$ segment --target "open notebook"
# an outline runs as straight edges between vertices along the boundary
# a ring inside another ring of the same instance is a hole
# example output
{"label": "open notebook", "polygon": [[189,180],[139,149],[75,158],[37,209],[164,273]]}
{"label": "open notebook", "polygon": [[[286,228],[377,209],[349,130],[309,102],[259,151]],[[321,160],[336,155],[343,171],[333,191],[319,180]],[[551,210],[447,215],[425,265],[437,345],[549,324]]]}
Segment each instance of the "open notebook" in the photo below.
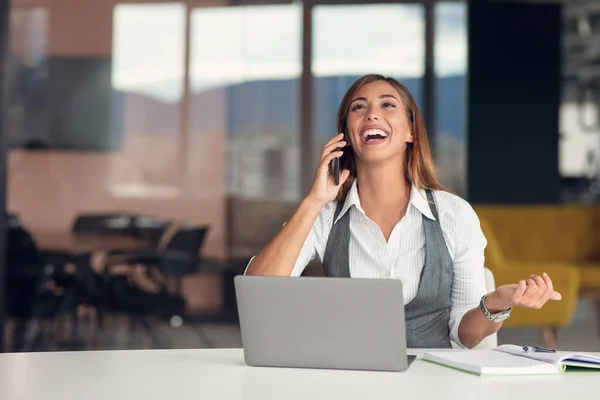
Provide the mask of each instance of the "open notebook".
{"label": "open notebook", "polygon": [[510,345],[501,345],[492,350],[474,350],[439,352],[425,352],[423,359],[434,363],[479,375],[521,375],[558,374],[564,372],[568,367],[600,369],[600,357],[587,354],[562,352],[550,353],[529,353],[524,351],[522,346]]}

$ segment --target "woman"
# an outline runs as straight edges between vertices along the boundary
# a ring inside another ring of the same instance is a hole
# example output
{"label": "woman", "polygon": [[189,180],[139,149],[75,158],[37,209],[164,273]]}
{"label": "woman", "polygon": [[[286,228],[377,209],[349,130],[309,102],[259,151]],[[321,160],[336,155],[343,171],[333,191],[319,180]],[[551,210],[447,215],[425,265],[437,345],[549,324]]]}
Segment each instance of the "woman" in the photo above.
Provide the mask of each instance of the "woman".
{"label": "woman", "polygon": [[[487,336],[497,331],[514,306],[540,308],[549,300],[560,300],[561,295],[553,290],[552,281],[547,275],[530,277],[513,284],[501,286],[491,293],[485,293],[484,274],[484,250],[486,243],[477,215],[466,201],[444,190],[437,177],[423,121],[416,104],[408,90],[396,80],[378,75],[367,75],[357,80],[346,93],[340,105],[337,122],[339,134],[324,146],[312,188],[293,216],[282,229],[250,263],[246,271],[247,275],[268,275],[299,276],[307,264],[316,256],[323,264],[326,275],[365,278],[389,278],[403,280],[408,347],[450,347],[451,340],[464,347],[472,348]],[[335,158],[339,158],[342,170],[338,186],[331,175],[329,164]]]}

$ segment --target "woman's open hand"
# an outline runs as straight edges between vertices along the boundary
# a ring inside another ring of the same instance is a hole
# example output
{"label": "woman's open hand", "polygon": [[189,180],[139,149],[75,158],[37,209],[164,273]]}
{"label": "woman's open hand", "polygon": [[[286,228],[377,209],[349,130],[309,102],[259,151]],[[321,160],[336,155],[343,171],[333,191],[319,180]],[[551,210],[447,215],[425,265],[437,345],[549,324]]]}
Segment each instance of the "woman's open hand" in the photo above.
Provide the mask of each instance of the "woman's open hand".
{"label": "woman's open hand", "polygon": [[554,290],[552,281],[546,273],[541,276],[535,275],[531,275],[529,279],[519,281],[517,284],[509,284],[500,286],[491,294],[486,299],[486,306],[492,313],[502,311],[514,306],[538,309],[542,308],[548,300],[561,300],[562,297],[560,293]]}
{"label": "woman's open hand", "polygon": [[340,171],[340,176],[339,185],[335,185],[334,181],[329,171],[329,163],[335,158],[339,158],[344,153],[340,149],[346,146],[346,142],[342,140],[345,136],[342,134],[338,134],[325,145],[322,150],[320,162],[316,172],[314,181],[309,196],[316,200],[319,204],[324,205],[333,200],[334,200],[341,186],[349,176],[349,170]]}

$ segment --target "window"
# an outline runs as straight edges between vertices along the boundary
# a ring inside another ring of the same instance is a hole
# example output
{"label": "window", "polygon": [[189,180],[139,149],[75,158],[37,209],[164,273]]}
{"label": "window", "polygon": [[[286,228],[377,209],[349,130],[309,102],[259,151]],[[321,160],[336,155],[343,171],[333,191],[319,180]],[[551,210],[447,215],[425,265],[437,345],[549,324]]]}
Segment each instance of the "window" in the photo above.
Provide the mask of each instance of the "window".
{"label": "window", "polygon": [[[297,199],[299,195],[299,182],[300,174],[298,128],[299,102],[299,80],[301,72],[301,8],[298,4],[281,5],[198,8],[192,12],[191,53],[190,73],[191,95],[189,162],[187,179],[191,182],[202,182],[203,190],[219,190],[237,198],[262,199]],[[225,180],[227,186],[220,188]]]}
{"label": "window", "polygon": [[112,82],[116,92],[115,96],[116,108],[120,115],[115,116],[115,130],[121,130],[123,138],[122,148],[113,161],[113,184],[111,188],[114,195],[121,197],[174,196],[178,191],[180,172],[180,126],[185,66],[185,38],[186,6],[181,3],[163,4],[137,4],[117,5],[114,10],[114,21]]}
{"label": "window", "polygon": [[467,143],[465,122],[466,116],[467,37],[466,25],[466,15],[467,7],[464,2],[445,2],[436,4],[435,9],[435,51],[436,97],[435,102],[436,120],[435,147],[434,151],[442,183],[454,192],[461,196],[466,196],[466,147]]}

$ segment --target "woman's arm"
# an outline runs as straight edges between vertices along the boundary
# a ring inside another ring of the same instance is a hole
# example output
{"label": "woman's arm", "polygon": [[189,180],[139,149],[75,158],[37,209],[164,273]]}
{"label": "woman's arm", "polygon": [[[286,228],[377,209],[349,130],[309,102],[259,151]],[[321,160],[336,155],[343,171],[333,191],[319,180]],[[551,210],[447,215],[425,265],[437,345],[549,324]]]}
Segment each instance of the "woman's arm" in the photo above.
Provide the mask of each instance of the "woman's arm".
{"label": "woman's arm", "polygon": [[[499,330],[503,323],[503,322],[496,323],[488,320],[480,309],[476,307],[465,313],[460,322],[458,329],[458,336],[461,344],[468,348],[473,348],[479,344],[486,337],[493,334]],[[485,306],[491,314],[502,311],[503,309],[497,307],[491,304],[491,295],[485,299]],[[510,308],[506,307],[504,310]]]}
{"label": "woman's arm", "polygon": [[341,186],[348,176],[349,170],[341,171],[339,184],[335,185],[329,174],[329,164],[331,160],[342,155],[342,151],[335,150],[346,145],[345,141],[340,140],[344,137],[340,133],[324,146],[321,156],[321,161],[317,170],[310,194],[303,200],[292,218],[286,223],[282,229],[252,261],[246,271],[246,275],[266,275],[289,276],[292,272],[298,257],[316,219],[324,206],[335,198]]}
{"label": "woman's arm", "polygon": [[[442,228],[453,257],[453,268],[454,276],[451,295],[452,305],[450,320],[450,338],[458,344],[468,348],[474,348],[486,337],[498,331],[503,322],[494,323],[485,316],[479,307],[480,298],[486,293],[484,270],[484,252],[487,242],[481,228],[479,218],[469,203],[454,195],[451,199],[452,206],[445,208],[448,212],[441,216]],[[491,314],[503,311],[515,306],[534,308],[540,308],[549,300],[559,300],[561,295],[553,290],[552,281],[545,273],[543,277],[533,276],[518,283],[497,287],[485,300],[485,306]]]}
{"label": "woman's arm", "polygon": [[[511,284],[500,286],[485,299],[485,304],[488,311],[492,314],[506,310],[512,307],[522,307],[540,309],[549,300],[561,300],[561,293],[554,291],[552,282],[549,276],[545,272],[542,276],[532,275],[528,280],[522,280],[517,284]],[[488,320],[483,314],[481,310],[477,307],[467,312],[463,317],[460,323],[458,334],[462,344],[469,348],[474,347],[482,341],[485,337],[498,331],[502,324],[501,322],[497,323]]]}
{"label": "woman's arm", "polygon": [[303,200],[293,217],[285,224],[281,230],[253,260],[248,267],[246,275],[290,276],[304,243],[308,236],[312,226],[323,207],[323,205],[309,196]]}
{"label": "woman's arm", "polygon": [[[484,273],[484,252],[487,242],[481,228],[479,219],[471,206],[465,201],[457,197],[454,200],[454,212],[447,215],[448,221],[447,232],[450,239],[449,243],[453,251],[454,277],[452,289],[451,338],[458,343],[468,348],[472,348],[476,346],[486,337],[498,331],[502,327],[502,322],[492,322],[483,313],[479,306],[480,299],[486,293]],[[500,286],[485,298],[485,306],[491,314],[507,310],[511,307],[541,308],[549,300],[560,300],[561,295],[553,290],[552,281],[545,273],[542,277],[533,275],[528,280],[523,280],[518,283]]]}

